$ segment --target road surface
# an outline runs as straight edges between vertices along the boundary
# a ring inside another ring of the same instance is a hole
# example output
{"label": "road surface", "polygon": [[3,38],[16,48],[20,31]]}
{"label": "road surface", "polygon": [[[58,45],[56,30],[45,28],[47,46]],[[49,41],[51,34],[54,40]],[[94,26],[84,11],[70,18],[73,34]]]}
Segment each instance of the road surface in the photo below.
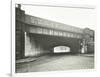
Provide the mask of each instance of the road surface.
{"label": "road surface", "polygon": [[94,67],[94,56],[89,56],[85,55],[87,56],[81,55],[71,55],[61,54],[57,55],[59,54],[56,54],[52,55],[47,55],[39,57],[36,61],[33,61],[25,63],[17,63],[16,66],[16,72],[19,73],[33,72],[37,72],[50,71],[58,71],[61,70],[59,71],[66,70],[73,70],[77,69],[75,70],[80,69],[93,69]]}

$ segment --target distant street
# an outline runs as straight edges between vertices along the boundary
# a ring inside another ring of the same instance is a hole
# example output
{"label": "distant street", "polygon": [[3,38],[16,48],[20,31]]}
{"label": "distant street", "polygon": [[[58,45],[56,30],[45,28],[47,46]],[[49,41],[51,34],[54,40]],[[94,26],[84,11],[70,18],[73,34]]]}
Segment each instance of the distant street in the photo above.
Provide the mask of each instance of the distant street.
{"label": "distant street", "polygon": [[17,73],[30,72],[38,72],[47,71],[51,71],[66,70],[73,70],[77,69],[75,70],[80,69],[93,69],[94,67],[94,56],[90,56],[86,55],[82,54],[84,55],[73,55],[59,54],[56,54],[52,55],[47,55],[40,57],[35,61],[28,62],[24,63],[17,63],[16,66],[16,71]]}

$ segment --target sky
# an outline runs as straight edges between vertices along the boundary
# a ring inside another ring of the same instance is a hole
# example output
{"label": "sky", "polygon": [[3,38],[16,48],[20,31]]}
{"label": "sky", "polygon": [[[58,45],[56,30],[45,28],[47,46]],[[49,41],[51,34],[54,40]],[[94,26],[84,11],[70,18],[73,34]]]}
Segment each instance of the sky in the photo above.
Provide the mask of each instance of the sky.
{"label": "sky", "polygon": [[80,8],[71,8],[65,7],[67,8],[61,7],[53,7],[43,6],[29,5],[21,5],[21,9],[26,11],[25,12],[25,13],[30,15],[38,17],[43,18],[54,21],[62,23],[69,25],[70,25],[81,28],[87,28],[87,27],[91,29],[95,30],[96,24],[96,9],[92,9]]}

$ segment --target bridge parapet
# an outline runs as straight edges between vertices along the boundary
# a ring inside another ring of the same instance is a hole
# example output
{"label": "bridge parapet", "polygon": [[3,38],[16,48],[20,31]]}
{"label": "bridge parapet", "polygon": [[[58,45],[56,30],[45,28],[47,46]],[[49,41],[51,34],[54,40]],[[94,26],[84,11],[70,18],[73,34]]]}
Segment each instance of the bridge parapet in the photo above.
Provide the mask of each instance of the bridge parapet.
{"label": "bridge parapet", "polygon": [[71,32],[58,30],[47,28],[34,26],[30,26],[29,28],[28,24],[25,28],[26,30],[24,31],[31,33],[39,34],[46,35],[55,36],[64,37],[73,38],[82,39],[82,34],[74,33]]}
{"label": "bridge parapet", "polygon": [[72,26],[61,23],[55,22],[50,20],[44,19],[38,17],[27,15],[25,15],[25,23],[32,25],[36,25],[42,27],[50,28],[59,30],[73,32],[83,34],[83,29]]}

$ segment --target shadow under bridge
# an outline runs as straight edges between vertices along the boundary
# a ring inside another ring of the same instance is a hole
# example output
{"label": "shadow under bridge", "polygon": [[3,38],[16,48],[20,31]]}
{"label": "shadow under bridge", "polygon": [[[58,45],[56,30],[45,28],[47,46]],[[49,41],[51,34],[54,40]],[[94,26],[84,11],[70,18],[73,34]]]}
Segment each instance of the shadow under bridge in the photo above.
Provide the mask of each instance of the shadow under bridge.
{"label": "shadow under bridge", "polygon": [[54,47],[61,46],[65,46],[70,47],[70,52],[71,54],[78,53],[79,53],[80,45],[79,40],[80,42],[80,39],[74,38],[63,37],[57,36],[53,36],[40,34],[30,33],[26,33],[25,40],[25,56],[38,56],[44,54],[50,54],[55,53],[53,51]]}

